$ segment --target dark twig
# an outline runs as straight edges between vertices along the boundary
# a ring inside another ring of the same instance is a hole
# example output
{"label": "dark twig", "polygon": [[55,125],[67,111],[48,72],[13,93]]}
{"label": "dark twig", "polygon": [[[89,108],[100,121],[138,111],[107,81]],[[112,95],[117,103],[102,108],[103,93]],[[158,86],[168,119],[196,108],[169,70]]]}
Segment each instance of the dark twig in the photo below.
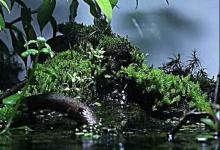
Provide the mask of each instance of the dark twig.
{"label": "dark twig", "polygon": [[17,84],[10,89],[8,89],[5,93],[0,96],[0,103],[2,103],[2,100],[7,97],[13,94],[14,94],[23,88],[26,82],[26,80],[23,81]]}
{"label": "dark twig", "polygon": [[217,80],[215,94],[215,104],[216,104],[220,105],[220,71],[217,77]]}
{"label": "dark twig", "polygon": [[195,120],[199,120],[200,118],[207,117],[207,116],[212,117],[209,113],[205,112],[197,112],[191,111],[193,112],[190,112],[184,116],[175,128],[171,130],[168,134],[168,140],[171,141],[173,140],[174,136],[184,124],[186,124],[187,121],[191,119]]}

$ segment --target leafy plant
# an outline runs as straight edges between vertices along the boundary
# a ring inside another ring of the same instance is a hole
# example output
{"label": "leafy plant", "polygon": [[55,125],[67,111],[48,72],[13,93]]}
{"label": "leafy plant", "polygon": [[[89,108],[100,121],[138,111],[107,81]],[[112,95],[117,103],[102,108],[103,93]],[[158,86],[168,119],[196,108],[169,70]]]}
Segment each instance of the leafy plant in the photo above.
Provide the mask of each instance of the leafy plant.
{"label": "leafy plant", "polygon": [[[31,40],[24,45],[27,49],[26,51],[21,54],[23,57],[27,57],[32,55],[36,55],[35,60],[33,66],[33,68],[29,70],[29,75],[26,83],[22,92],[12,95],[4,99],[3,100],[4,107],[0,109],[0,113],[3,113],[3,120],[8,119],[6,127],[2,130],[1,134],[5,133],[7,131],[11,124],[14,118],[18,113],[19,112],[18,110],[27,92],[28,87],[31,82],[35,71],[37,66],[39,55],[42,53],[50,55],[52,58],[54,55],[54,54],[50,47],[46,42],[46,40],[42,37],[38,37],[37,40]],[[29,47],[34,44],[37,48],[38,49],[29,48]]]}

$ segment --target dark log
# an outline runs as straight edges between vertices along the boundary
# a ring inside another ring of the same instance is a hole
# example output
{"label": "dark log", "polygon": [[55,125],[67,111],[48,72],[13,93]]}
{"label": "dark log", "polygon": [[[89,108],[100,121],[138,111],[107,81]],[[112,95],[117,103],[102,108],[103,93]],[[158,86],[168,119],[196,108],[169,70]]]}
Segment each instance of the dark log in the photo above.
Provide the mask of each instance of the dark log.
{"label": "dark log", "polygon": [[60,112],[60,113],[64,113],[68,114],[68,118],[75,120],[78,124],[82,125],[86,124],[87,125],[92,125],[97,123],[98,122],[96,117],[92,110],[87,106],[84,104],[69,97],[63,96],[56,94],[48,93],[50,94],[43,94],[30,96],[25,98],[24,103],[26,104],[28,111],[28,112],[32,112],[38,110],[44,109],[48,109]]}

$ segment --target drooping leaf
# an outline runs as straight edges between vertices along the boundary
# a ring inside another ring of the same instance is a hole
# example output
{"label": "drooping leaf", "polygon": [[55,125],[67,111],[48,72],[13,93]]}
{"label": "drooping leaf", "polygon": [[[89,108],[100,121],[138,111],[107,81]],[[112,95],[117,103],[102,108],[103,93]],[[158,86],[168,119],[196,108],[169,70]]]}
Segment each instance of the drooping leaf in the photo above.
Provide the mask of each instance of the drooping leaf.
{"label": "drooping leaf", "polygon": [[2,31],[5,27],[5,22],[3,17],[0,12],[0,31]]}
{"label": "drooping leaf", "polygon": [[136,1],[136,10],[138,6],[139,5],[139,1],[137,0]]}
{"label": "drooping leaf", "polygon": [[110,22],[111,22],[112,18],[112,8],[111,4],[109,0],[96,0],[97,3],[101,10],[105,15],[107,17],[107,21]]}
{"label": "drooping leaf", "polygon": [[5,0],[0,0],[0,2],[5,9],[6,7],[6,9],[10,14],[10,10]]}
{"label": "drooping leaf", "polygon": [[9,56],[10,52],[8,48],[4,42],[0,39],[0,61],[4,63],[8,63],[9,61]]}
{"label": "drooping leaf", "polygon": [[4,100],[3,98],[3,103],[4,105],[13,106],[19,101],[21,100],[22,96],[20,93],[16,93],[18,94],[15,94],[5,98]]}
{"label": "drooping leaf", "polygon": [[90,12],[95,18],[99,18],[101,14],[99,12],[97,9],[96,4],[91,0],[84,0],[84,2],[88,4],[90,8]]}
{"label": "drooping leaf", "polygon": [[27,57],[31,55],[35,55],[39,53],[38,52],[36,49],[30,49],[26,50],[26,51],[21,53],[22,58],[23,57]]}
{"label": "drooping leaf", "polygon": [[22,8],[21,9],[21,16],[23,28],[25,32],[27,40],[30,41],[28,40],[32,40],[36,39],[36,34],[33,27],[31,23],[32,19],[31,13],[31,9],[29,8],[24,7]]}
{"label": "drooping leaf", "polygon": [[210,127],[215,130],[217,130],[217,127],[213,120],[206,118],[205,119],[201,119],[201,121]]}
{"label": "drooping leaf", "polygon": [[70,22],[74,22],[77,15],[77,9],[79,4],[78,0],[71,0],[71,3],[69,9],[70,9],[70,13],[69,20]]}
{"label": "drooping leaf", "polygon": [[51,58],[54,57],[54,52],[49,48],[43,48],[43,50],[42,48],[40,52],[46,54],[50,55]]}
{"label": "drooping leaf", "polygon": [[39,9],[37,16],[38,23],[40,27],[41,33],[43,30],[43,29],[50,20],[56,4],[56,0],[43,0],[43,2]]}
{"label": "drooping leaf", "polygon": [[50,22],[51,25],[53,30],[53,37],[55,37],[57,32],[57,23],[56,19],[52,16]]}
{"label": "drooping leaf", "polygon": [[11,9],[13,7],[14,3],[15,2],[24,8],[27,8],[26,4],[21,0],[11,0]]}
{"label": "drooping leaf", "polygon": [[24,45],[25,41],[23,37],[19,32],[17,33],[16,33],[11,29],[9,30],[10,32],[12,43],[12,47],[13,45],[14,51],[15,51],[19,53],[24,50]]}

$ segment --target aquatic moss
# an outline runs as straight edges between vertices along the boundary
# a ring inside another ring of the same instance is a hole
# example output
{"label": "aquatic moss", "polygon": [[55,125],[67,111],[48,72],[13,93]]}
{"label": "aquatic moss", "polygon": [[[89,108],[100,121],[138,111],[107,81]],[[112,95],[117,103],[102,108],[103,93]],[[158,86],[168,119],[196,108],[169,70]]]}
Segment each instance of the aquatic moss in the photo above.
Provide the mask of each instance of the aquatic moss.
{"label": "aquatic moss", "polygon": [[[158,69],[154,69],[150,68],[146,65],[142,65],[141,67],[137,67],[133,65],[131,65],[128,67],[123,69],[119,74],[125,76],[128,80],[132,80],[136,83],[139,88],[139,90],[142,90],[142,93],[149,93],[153,91],[154,93],[158,93],[156,97],[154,97],[153,102],[154,100],[154,105],[153,107],[157,109],[159,107],[170,105],[175,105],[177,106],[184,103],[190,108],[196,108],[200,110],[206,111],[210,109],[210,105],[208,101],[207,95],[203,94],[198,84],[193,83],[188,77],[181,78],[177,76],[168,74],[165,74],[162,70]],[[143,99],[140,101],[149,101],[149,97],[148,99]],[[136,95],[136,99],[137,98],[141,99],[140,95]],[[133,88],[133,92],[138,89]]]}

